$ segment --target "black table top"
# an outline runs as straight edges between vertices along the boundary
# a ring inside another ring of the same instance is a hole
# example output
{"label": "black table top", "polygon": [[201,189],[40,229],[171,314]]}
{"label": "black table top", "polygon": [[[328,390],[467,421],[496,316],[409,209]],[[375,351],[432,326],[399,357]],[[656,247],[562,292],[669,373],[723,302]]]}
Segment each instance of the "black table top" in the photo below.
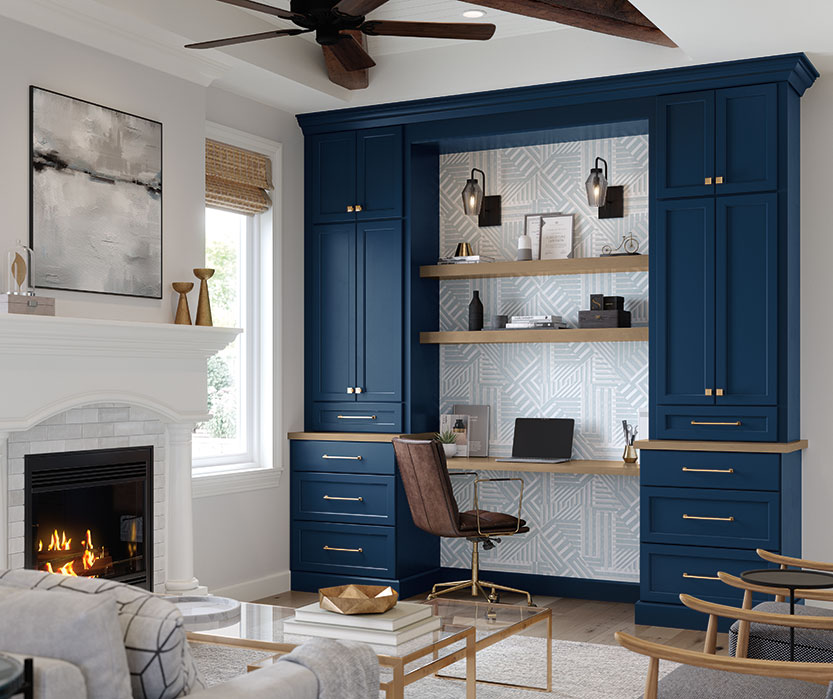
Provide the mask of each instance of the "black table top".
{"label": "black table top", "polygon": [[814,589],[833,588],[833,574],[823,572],[798,569],[756,569],[743,572],[740,576],[743,581],[753,584],[791,589]]}
{"label": "black table top", "polygon": [[6,655],[0,654],[0,699],[5,699],[18,693],[24,682],[24,665],[16,659]]}

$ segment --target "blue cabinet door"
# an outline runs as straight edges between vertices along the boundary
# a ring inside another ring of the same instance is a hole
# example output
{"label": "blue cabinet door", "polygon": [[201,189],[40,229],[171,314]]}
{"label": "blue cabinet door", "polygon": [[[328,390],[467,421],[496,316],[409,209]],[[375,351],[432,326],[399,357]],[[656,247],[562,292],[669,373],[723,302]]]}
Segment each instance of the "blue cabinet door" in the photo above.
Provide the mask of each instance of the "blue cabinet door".
{"label": "blue cabinet door", "polygon": [[356,144],[356,135],[354,131],[312,136],[308,138],[308,165],[311,169],[309,186],[311,187],[311,215],[313,223],[326,223],[355,220],[355,215],[352,211],[358,202],[357,195],[356,168],[357,161]]}
{"label": "blue cabinet door", "polygon": [[401,217],[403,210],[403,136],[402,127],[397,126],[359,131],[357,135],[357,185],[356,202],[361,208],[356,217],[358,221]]}
{"label": "blue cabinet door", "polygon": [[337,401],[354,400],[352,389],[357,385],[355,372],[356,340],[356,309],[355,305],[356,273],[355,223],[318,225],[312,229],[312,258],[311,262],[312,288],[311,308],[306,312],[311,314],[311,366],[308,370],[313,401]]}
{"label": "blue cabinet door", "polygon": [[357,227],[357,389],[357,401],[362,402],[398,402],[402,401],[403,367],[402,361],[403,343],[403,298],[402,287],[403,245],[401,220],[360,223]]}
{"label": "blue cabinet door", "polygon": [[777,123],[777,87],[771,84],[725,89],[716,91],[716,152],[715,173],[717,177],[715,190],[717,194],[731,194],[770,191],[777,189],[777,156],[778,146]]}
{"label": "blue cabinet door", "polygon": [[777,250],[777,198],[775,193],[722,197],[717,199],[716,254],[716,388],[724,390],[716,398],[717,405],[777,405],[778,305]]}
{"label": "blue cabinet door", "polygon": [[715,263],[714,198],[659,202],[655,237],[652,241],[651,265],[654,271],[655,288],[651,290],[651,302],[655,308],[651,337],[656,341],[657,401],[658,405],[713,405],[714,397],[706,394],[714,387],[714,285]]}
{"label": "blue cabinet door", "polygon": [[705,196],[714,192],[715,158],[715,92],[707,91],[660,97],[658,101],[657,127],[658,141],[657,150],[658,162],[657,181],[659,198]]}

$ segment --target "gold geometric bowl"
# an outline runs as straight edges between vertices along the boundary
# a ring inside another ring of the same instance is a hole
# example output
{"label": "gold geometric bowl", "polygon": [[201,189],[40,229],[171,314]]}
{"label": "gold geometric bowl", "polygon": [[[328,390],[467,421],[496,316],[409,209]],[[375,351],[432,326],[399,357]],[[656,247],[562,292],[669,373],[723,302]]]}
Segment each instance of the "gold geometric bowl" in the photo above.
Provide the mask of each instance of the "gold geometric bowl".
{"label": "gold geometric bowl", "polygon": [[376,614],[385,612],[394,607],[398,599],[398,593],[390,587],[351,584],[340,586],[319,589],[319,606],[323,609],[334,612],[348,615],[361,614]]}

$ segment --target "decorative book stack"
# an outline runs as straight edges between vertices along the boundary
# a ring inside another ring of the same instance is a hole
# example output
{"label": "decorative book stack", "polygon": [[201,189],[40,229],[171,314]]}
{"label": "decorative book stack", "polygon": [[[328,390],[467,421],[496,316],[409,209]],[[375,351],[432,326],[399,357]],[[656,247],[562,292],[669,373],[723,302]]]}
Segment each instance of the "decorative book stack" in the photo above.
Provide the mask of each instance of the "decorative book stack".
{"label": "decorative book stack", "polygon": [[438,264],[442,265],[445,264],[473,264],[489,262],[494,262],[495,258],[483,255],[469,255],[465,256],[451,256],[438,259]]}
{"label": "decorative book stack", "polygon": [[432,615],[433,607],[413,602],[399,602],[395,607],[381,614],[344,615],[322,609],[317,602],[296,610],[294,619],[286,620],[283,624],[284,634],[291,634],[361,642],[379,645],[396,646],[441,629],[441,618]]}
{"label": "decorative book stack", "polygon": [[510,317],[506,325],[506,329],[537,329],[541,328],[545,329],[562,328],[568,327],[560,315],[519,315]]}

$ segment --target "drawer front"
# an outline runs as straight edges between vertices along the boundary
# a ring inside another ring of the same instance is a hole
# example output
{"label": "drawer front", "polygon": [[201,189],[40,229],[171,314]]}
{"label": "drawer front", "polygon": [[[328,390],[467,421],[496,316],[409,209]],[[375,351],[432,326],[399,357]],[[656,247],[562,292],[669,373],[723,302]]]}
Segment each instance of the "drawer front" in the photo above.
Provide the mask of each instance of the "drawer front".
{"label": "drawer front", "polygon": [[311,420],[312,424],[307,426],[308,431],[370,432],[399,433],[403,432],[403,424],[402,405],[398,403],[358,403],[354,402],[338,403],[331,403],[322,402],[313,404]]}
{"label": "drawer front", "polygon": [[395,514],[395,476],[359,475],[315,473],[299,471],[292,473],[292,500],[291,509],[293,518],[321,521],[393,525]]}
{"label": "drawer front", "polygon": [[715,441],[777,441],[777,408],[748,407],[740,406],[736,408],[720,406],[689,407],[663,406],[657,408],[657,439],[685,439]]}
{"label": "drawer front", "polygon": [[[717,572],[721,571],[737,576],[746,570],[774,567],[759,558],[754,551],[686,546],[642,545],[641,550],[641,596],[642,600],[676,604],[680,604],[679,595],[683,593],[715,602],[737,606],[742,601],[743,591],[725,584],[717,578]],[[764,598],[756,595],[759,600]]]}
{"label": "drawer front", "polygon": [[291,471],[314,471],[332,473],[346,473],[395,475],[395,458],[392,444],[387,443],[319,441],[293,440],[290,446]]}
{"label": "drawer front", "polygon": [[643,486],[660,486],[772,491],[780,491],[780,455],[719,452],[693,452],[640,450],[640,481]]}
{"label": "drawer front", "polygon": [[395,577],[395,528],[391,527],[332,523],[320,523],[295,520],[292,524],[292,540],[291,561],[293,570],[332,573],[368,577]]}
{"label": "drawer front", "polygon": [[644,542],[715,546],[776,550],[780,548],[780,497],[778,493],[750,491],[721,491],[704,489],[644,487],[641,491],[641,535]]}

